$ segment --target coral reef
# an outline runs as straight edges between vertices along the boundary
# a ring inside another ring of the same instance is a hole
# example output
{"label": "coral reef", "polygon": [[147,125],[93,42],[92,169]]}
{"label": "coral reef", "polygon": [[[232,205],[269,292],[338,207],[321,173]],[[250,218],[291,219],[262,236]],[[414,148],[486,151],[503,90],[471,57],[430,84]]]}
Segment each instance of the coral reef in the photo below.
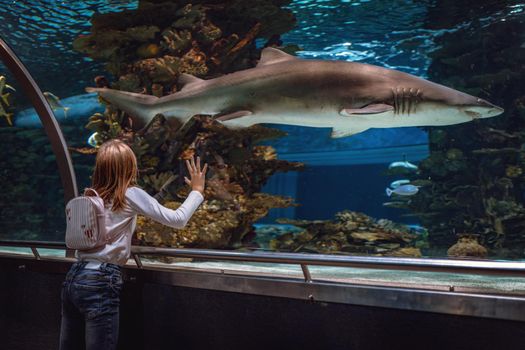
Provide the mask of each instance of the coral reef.
{"label": "coral reef", "polygon": [[[229,130],[204,115],[195,116],[183,126],[159,114],[147,125],[134,125],[131,117],[103,100],[107,111],[92,116],[86,127],[95,133],[91,140],[97,145],[114,138],[122,139],[132,147],[139,161],[139,184],[167,206],[176,209],[187,194],[188,188],[184,181],[186,160],[196,154],[209,165],[205,202],[184,229],[176,230],[157,224],[146,218],[140,218],[137,227],[137,243],[161,246],[211,248],[233,248],[250,245],[255,236],[253,223],[267,215],[269,209],[295,205],[291,199],[260,193],[262,187],[274,172],[302,170],[303,164],[278,160],[274,148],[257,144],[261,141],[283,136],[283,132],[258,126],[242,130]],[[113,83],[101,75],[94,80],[98,87],[109,86],[116,89],[160,97],[177,92],[179,75],[186,73],[207,79],[230,72],[255,66],[260,54],[255,44],[255,39],[266,38],[268,44],[279,45],[279,35],[294,27],[295,20],[291,12],[281,8],[287,1],[256,0],[244,1],[140,1],[137,10],[93,15],[91,33],[76,38],[74,48],[92,58],[105,61],[107,71],[115,77]],[[76,149],[80,153],[87,153],[82,149]]]}
{"label": "coral reef", "polygon": [[[291,199],[259,193],[250,197],[244,196],[229,203],[215,199],[209,199],[197,210],[192,219],[185,228],[176,230],[157,223],[148,218],[140,217],[137,227],[137,238],[146,244],[158,246],[208,248],[226,248],[237,247],[252,240],[255,233],[252,223],[265,216],[270,208],[285,207],[291,205]],[[175,210],[182,203],[169,201],[164,205]]]}
{"label": "coral reef", "polygon": [[414,231],[405,226],[385,219],[375,220],[361,213],[346,211],[335,214],[335,220],[318,220],[314,221],[281,219],[277,222],[284,224],[293,225],[303,229],[301,233],[288,233],[270,241],[270,247],[275,250],[282,251],[320,253],[327,254],[371,254],[383,256],[404,256],[421,257],[421,251],[416,247],[417,235]]}
{"label": "coral reef", "polygon": [[[479,242],[497,255],[499,251],[506,254],[513,249],[516,256],[523,256],[525,217],[524,199],[525,181],[524,171],[525,167],[525,96],[521,86],[524,78],[525,50],[523,46],[523,22],[517,16],[507,16],[505,21],[495,21],[483,24],[473,18],[484,17],[477,11],[487,11],[487,5],[504,8],[504,4],[482,1],[485,5],[456,12],[462,15],[455,19],[469,25],[452,33],[448,33],[439,38],[437,44],[441,47],[432,53],[433,60],[428,73],[432,80],[490,100],[505,108],[505,114],[488,120],[476,120],[471,123],[447,128],[429,128],[430,156],[421,162],[419,174],[415,178],[432,183],[420,189],[420,193],[411,199],[409,207],[420,218],[423,225],[429,229],[429,242],[432,247],[447,247],[455,242],[455,232],[471,232],[479,235]],[[443,11],[449,8],[450,2],[437,2],[429,16],[437,16],[444,21]],[[439,26],[439,21],[428,20],[431,27]]]}
{"label": "coral reef", "polygon": [[182,72],[208,78],[253,66],[259,55],[255,45],[255,38],[268,38],[270,43],[279,43],[278,37],[295,26],[295,19],[291,11],[280,8],[288,1],[253,0],[249,1],[140,1],[138,10],[129,10],[117,13],[95,14],[92,19],[91,34],[79,36],[73,43],[74,48],[94,59],[107,61],[107,71],[119,79],[112,84],[112,88],[128,91],[153,94],[156,85],[156,95],[165,95],[176,91],[177,76]]}

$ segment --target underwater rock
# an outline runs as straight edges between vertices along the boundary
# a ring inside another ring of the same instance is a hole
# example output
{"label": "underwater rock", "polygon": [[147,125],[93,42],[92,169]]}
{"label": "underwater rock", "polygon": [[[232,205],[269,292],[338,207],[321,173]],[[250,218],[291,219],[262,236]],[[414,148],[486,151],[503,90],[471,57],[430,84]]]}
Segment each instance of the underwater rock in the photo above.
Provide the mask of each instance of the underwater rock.
{"label": "underwater rock", "polygon": [[448,256],[453,257],[472,257],[483,258],[487,256],[487,249],[478,243],[477,237],[480,235],[466,234],[468,233],[463,233],[458,235],[459,238],[457,243],[450,247],[447,252]]}
{"label": "underwater rock", "polygon": [[143,58],[152,58],[156,56],[160,53],[161,49],[158,44],[151,43],[147,43],[138,47],[136,52],[138,57]]}
{"label": "underwater rock", "polygon": [[163,41],[161,42],[161,46],[172,55],[179,55],[184,52],[190,47],[192,39],[192,35],[190,31],[185,30],[179,31],[174,30],[170,28],[165,30],[162,34]]}
{"label": "underwater rock", "polygon": [[[168,125],[152,123],[140,138],[135,151],[138,157],[142,176],[138,179],[150,193],[155,191],[164,192],[161,197],[169,201],[184,197],[182,190],[186,186],[179,178],[173,179],[180,171],[173,169],[173,164],[180,164],[174,169],[183,169],[183,161],[197,153],[205,161],[209,163],[209,176],[205,193],[206,201],[201,207],[202,212],[196,213],[191,221],[196,223],[188,226],[180,232],[176,230],[161,228],[162,225],[143,219],[138,223],[139,241],[145,244],[161,244],[167,246],[187,246],[206,248],[232,248],[251,243],[245,239],[254,232],[253,223],[265,216],[271,208],[294,206],[292,199],[257,193],[271,173],[280,170],[285,171],[298,168],[301,164],[276,160],[269,146],[258,146],[255,152],[248,152],[239,159],[236,151],[239,142],[251,144],[254,139],[263,138],[261,134],[270,137],[276,134],[260,127],[248,134],[233,132],[219,125],[210,124],[207,118],[196,118],[186,132],[174,137],[174,141],[169,138],[173,131],[163,132]],[[171,152],[175,152],[175,160],[165,163]],[[171,170],[158,174],[159,169],[168,169],[165,164],[170,164]],[[176,206],[178,202],[170,202],[172,206]],[[144,169],[152,169],[150,174]],[[165,118],[156,118],[160,121]],[[171,146],[165,146],[172,142]]]}
{"label": "underwater rock", "polygon": [[[522,67],[525,62],[525,50],[523,46],[523,22],[516,17],[483,25],[473,18],[479,18],[487,1],[482,1],[476,9],[466,4],[458,4],[458,23],[470,23],[453,33],[447,33],[437,39],[438,49],[431,53],[432,62],[429,68],[430,79],[488,99],[505,108],[505,114],[500,117],[446,129],[435,127],[429,128],[430,156],[419,164],[421,170],[415,179],[430,180],[433,184],[421,188],[418,196],[413,198],[408,207],[421,219],[422,225],[428,228],[430,246],[434,248],[450,247],[456,240],[454,232],[478,232],[480,244],[489,248],[494,253],[496,249],[508,251],[517,250],[525,244],[521,233],[525,224],[523,191],[525,163],[521,160],[525,142],[525,120],[521,115],[522,103],[524,96],[522,89],[518,88],[525,77]],[[446,2],[438,2],[431,12],[440,17],[427,23],[434,25],[448,21],[441,13],[448,8]]]}
{"label": "underwater rock", "polygon": [[[182,229],[172,229],[145,217],[139,217],[137,224],[137,239],[142,243],[147,245],[177,247],[216,248],[234,248],[244,245],[242,241],[245,236],[254,230],[253,223],[266,215],[270,208],[285,207],[292,204],[291,199],[259,193],[249,198],[240,195],[237,200],[230,204],[219,200],[208,200],[197,210],[187,226]],[[166,202],[164,205],[172,209],[177,209],[181,202]],[[208,197],[208,190],[205,195]]]}
{"label": "underwater rock", "polygon": [[405,248],[401,248],[390,251],[389,252],[385,254],[385,256],[402,257],[411,257],[418,258],[422,257],[422,254],[419,248],[415,247],[403,247]]}
{"label": "underwater rock", "polygon": [[[294,27],[295,19],[291,11],[281,7],[284,3],[275,3],[269,0],[243,1],[178,1],[174,3],[166,1],[155,2],[139,1],[138,9],[104,14],[93,14],[91,33],[87,35],[80,35],[73,43],[74,49],[85,54],[94,59],[107,61],[107,70],[118,77],[125,74],[133,73],[137,70],[138,60],[172,56],[182,59],[183,72],[200,75],[205,75],[212,71],[215,75],[235,70],[234,66],[245,68],[255,63],[251,58],[256,51],[255,42],[256,37],[268,37],[277,36]],[[157,74],[157,82],[163,82],[166,91],[170,91],[173,82],[169,79],[161,80]],[[195,46],[199,47],[198,51],[205,54],[205,60],[197,61],[201,54],[189,53]],[[141,86],[150,91],[151,80],[143,79]],[[254,35],[249,32],[256,24],[260,29]],[[235,55],[228,55],[236,46]],[[197,69],[193,66],[197,62],[201,66]]]}
{"label": "underwater rock", "polygon": [[510,178],[516,178],[522,175],[523,173],[523,168],[519,166],[513,165],[508,165],[505,170],[505,174]]}
{"label": "underwater rock", "polygon": [[166,55],[162,57],[146,59],[135,62],[132,66],[132,70],[136,72],[140,72],[140,74],[143,78],[143,80],[147,80],[153,83],[166,84],[173,84],[177,81],[179,69],[181,63],[181,59],[177,57]]}
{"label": "underwater rock", "polygon": [[132,92],[139,93],[143,91],[143,89],[141,86],[141,80],[136,74],[130,73],[129,74],[125,74],[119,77],[117,82],[113,84],[113,87],[120,90]]}
{"label": "underwater rock", "polygon": [[305,252],[311,252],[330,254],[360,254],[364,253],[384,255],[399,254],[405,256],[421,256],[420,250],[414,246],[418,238],[409,227],[384,219],[376,220],[364,214],[345,210],[336,214],[334,220],[301,220],[279,219],[279,223],[298,227],[305,230],[297,234],[281,236],[274,239],[269,243],[272,249],[280,251]]}

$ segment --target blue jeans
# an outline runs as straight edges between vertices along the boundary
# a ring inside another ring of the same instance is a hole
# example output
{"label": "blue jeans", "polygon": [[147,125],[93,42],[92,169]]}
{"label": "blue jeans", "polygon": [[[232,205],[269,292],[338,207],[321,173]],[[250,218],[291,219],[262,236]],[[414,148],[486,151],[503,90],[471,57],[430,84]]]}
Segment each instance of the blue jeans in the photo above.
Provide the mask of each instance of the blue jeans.
{"label": "blue jeans", "polygon": [[62,300],[62,316],[60,336],[60,350],[77,350],[81,349],[92,350],[103,350],[116,349],[118,338],[120,293],[123,283],[119,265],[104,263],[96,270],[84,268],[87,262],[75,262],[69,271],[63,284],[61,296]]}

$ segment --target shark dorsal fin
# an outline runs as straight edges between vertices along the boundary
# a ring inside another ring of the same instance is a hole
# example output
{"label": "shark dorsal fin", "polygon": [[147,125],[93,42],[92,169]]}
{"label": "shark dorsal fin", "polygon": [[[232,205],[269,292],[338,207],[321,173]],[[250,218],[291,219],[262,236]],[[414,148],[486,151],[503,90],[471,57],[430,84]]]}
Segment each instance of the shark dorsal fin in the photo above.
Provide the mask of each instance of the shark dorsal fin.
{"label": "shark dorsal fin", "polygon": [[195,83],[199,83],[205,81],[192,75],[184,73],[181,73],[178,79],[178,82],[181,86],[181,90],[182,90]]}
{"label": "shark dorsal fin", "polygon": [[267,47],[262,50],[261,57],[257,65],[260,66],[272,64],[285,61],[295,60],[299,59],[297,57],[290,55],[280,50],[271,47]]}

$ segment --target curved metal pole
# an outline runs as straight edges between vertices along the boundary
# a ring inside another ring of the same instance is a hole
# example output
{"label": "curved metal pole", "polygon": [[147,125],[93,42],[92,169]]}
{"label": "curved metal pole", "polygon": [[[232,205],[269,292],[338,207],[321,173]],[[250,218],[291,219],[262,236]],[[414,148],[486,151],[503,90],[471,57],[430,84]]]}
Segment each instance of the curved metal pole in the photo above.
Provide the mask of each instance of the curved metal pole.
{"label": "curved metal pole", "polygon": [[28,71],[13,51],[0,36],[0,58],[14,76],[25,92],[36,111],[43,125],[45,131],[50,141],[57,163],[64,192],[64,199],[66,203],[71,199],[77,196],[78,192],[75,173],[67,146],[59,125],[54,116],[52,110],[42,92]]}

